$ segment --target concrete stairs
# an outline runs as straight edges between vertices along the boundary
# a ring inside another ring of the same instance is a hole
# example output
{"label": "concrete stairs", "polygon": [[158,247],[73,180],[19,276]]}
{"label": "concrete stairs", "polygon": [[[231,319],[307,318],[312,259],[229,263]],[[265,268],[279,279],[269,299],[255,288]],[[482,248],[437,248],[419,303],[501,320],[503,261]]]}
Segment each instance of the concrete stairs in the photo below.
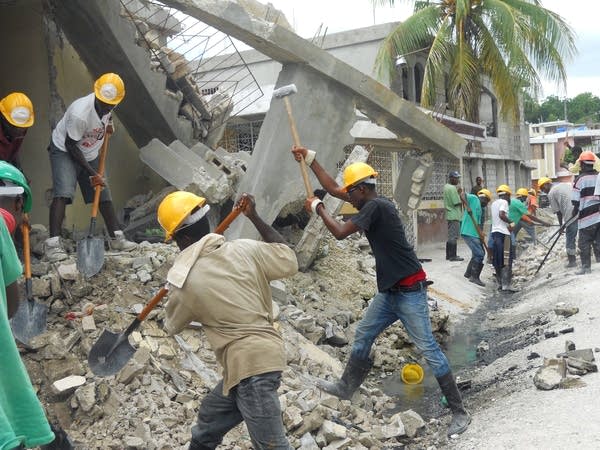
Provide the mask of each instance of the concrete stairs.
{"label": "concrete stairs", "polygon": [[120,15],[122,6],[119,0],[51,0],[57,22],[94,78],[106,72],[116,72],[125,80],[126,92],[125,100],[118,106],[116,113],[137,145],[141,147],[147,144],[155,137],[166,143],[178,140],[190,146],[194,144],[192,123],[179,114],[181,98],[166,90],[167,77],[163,72],[151,70],[151,61],[149,51],[136,44],[136,32],[134,24]]}
{"label": "concrete stairs", "polygon": [[205,197],[210,204],[222,204],[234,195],[240,180],[244,177],[251,154],[244,152],[230,153],[220,148],[213,150],[201,143],[197,143],[190,148],[177,139],[167,146],[158,139],[153,139],[145,146],[140,149],[140,159],[170,184],[178,189],[194,192]]}

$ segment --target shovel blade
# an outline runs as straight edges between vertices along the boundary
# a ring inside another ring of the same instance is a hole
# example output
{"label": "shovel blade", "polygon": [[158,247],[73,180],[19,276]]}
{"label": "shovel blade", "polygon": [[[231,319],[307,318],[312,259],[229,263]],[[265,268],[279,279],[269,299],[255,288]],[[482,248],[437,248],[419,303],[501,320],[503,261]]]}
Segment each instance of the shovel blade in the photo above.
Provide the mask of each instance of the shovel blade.
{"label": "shovel blade", "polygon": [[104,239],[89,236],[78,242],[77,247],[77,270],[87,278],[89,278],[97,274],[102,269],[104,261]]}
{"label": "shovel blade", "polygon": [[47,305],[30,300],[20,302],[19,307],[16,313],[11,319],[11,327],[15,338],[24,344],[28,345],[33,337],[45,332],[47,323],[47,313],[48,309]]}
{"label": "shovel blade", "polygon": [[90,368],[95,375],[103,377],[114,375],[122,369],[133,356],[136,350],[131,346],[126,338],[115,347],[122,335],[105,330],[91,349],[88,358],[88,363]]}

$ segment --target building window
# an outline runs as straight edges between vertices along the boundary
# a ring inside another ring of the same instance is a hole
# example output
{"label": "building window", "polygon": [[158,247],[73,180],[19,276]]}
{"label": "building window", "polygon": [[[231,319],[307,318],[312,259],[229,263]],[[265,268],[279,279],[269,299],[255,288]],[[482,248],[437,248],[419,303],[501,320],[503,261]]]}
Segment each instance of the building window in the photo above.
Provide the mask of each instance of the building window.
{"label": "building window", "polygon": [[263,120],[258,120],[235,124],[228,124],[221,140],[219,146],[225,149],[229,152],[234,152],[244,151],[252,153],[254,147],[259,135]]}

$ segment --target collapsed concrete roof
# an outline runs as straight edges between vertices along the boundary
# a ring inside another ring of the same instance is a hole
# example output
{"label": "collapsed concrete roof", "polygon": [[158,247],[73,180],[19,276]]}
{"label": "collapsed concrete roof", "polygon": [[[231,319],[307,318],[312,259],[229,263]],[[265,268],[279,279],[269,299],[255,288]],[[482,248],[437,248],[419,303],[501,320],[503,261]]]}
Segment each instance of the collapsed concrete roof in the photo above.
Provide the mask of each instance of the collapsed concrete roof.
{"label": "collapsed concrete roof", "polygon": [[379,125],[387,128],[402,138],[410,138],[416,147],[424,150],[447,153],[456,158],[463,157],[466,141],[443,125],[428,117],[412,104],[402,99],[389,89],[369,76],[359,71],[285,28],[254,16],[245,9],[238,2],[230,0],[166,0],[162,2],[177,9],[243,42],[279,62],[300,64],[337,83],[351,94],[358,109]]}

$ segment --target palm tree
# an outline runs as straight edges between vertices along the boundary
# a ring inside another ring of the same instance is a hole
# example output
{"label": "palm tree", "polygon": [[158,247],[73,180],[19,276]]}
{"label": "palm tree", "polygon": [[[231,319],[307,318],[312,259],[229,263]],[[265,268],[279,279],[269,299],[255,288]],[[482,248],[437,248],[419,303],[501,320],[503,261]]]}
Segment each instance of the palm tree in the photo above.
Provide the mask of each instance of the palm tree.
{"label": "palm tree", "polygon": [[[576,53],[574,33],[568,24],[557,14],[543,7],[539,0],[423,0],[414,2],[414,14],[397,26],[383,42],[376,60],[376,71],[380,77],[386,75],[394,77],[397,56],[410,54],[424,49],[428,50],[424,73],[421,96],[421,102],[424,107],[434,107],[436,102],[436,86],[444,82],[450,107],[457,118],[478,122],[478,108],[484,80],[488,79],[500,105],[500,111],[503,118],[512,118],[516,123],[519,118],[519,96],[524,89],[536,97],[540,94],[540,76],[566,86],[565,61],[570,60]],[[370,0],[375,4],[395,4],[395,0]]]}

